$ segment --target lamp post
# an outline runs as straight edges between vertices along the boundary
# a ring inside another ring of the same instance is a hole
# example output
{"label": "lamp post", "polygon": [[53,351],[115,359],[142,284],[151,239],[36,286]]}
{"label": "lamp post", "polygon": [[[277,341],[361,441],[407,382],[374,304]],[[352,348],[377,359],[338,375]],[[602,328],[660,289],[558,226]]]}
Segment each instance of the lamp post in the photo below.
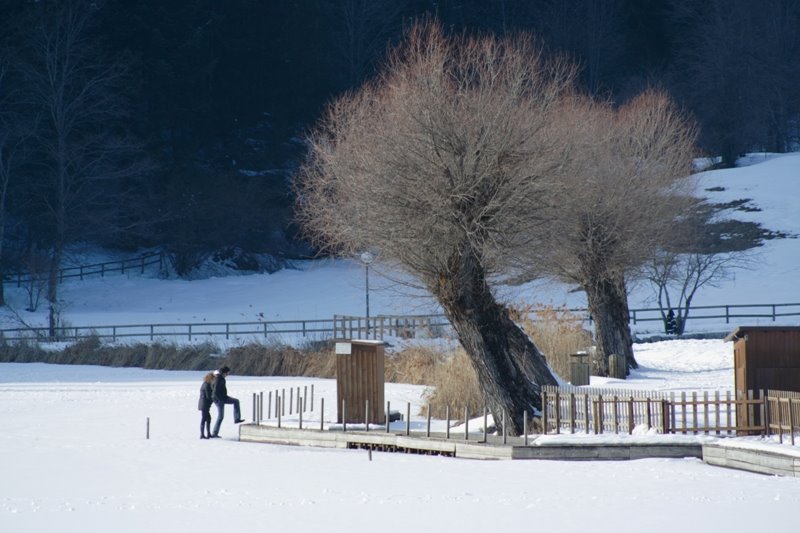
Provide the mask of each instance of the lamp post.
{"label": "lamp post", "polygon": [[369,339],[370,331],[370,322],[369,299],[369,265],[374,261],[375,257],[371,252],[365,251],[360,255],[360,259],[365,267],[365,287],[366,309],[366,335]]}

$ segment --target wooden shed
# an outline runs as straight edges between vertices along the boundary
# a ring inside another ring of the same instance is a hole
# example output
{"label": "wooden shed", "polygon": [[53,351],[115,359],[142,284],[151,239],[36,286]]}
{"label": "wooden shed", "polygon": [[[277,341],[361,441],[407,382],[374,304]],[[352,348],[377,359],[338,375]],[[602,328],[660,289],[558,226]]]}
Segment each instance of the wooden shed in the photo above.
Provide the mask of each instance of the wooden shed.
{"label": "wooden shed", "polygon": [[336,342],[337,409],[337,422],[342,423],[367,423],[381,424],[385,423],[384,406],[384,342],[373,340],[351,340]]}
{"label": "wooden shed", "polygon": [[[800,326],[741,326],[727,336],[725,340],[734,342],[735,391],[738,398],[747,398],[748,390],[757,393],[768,389],[800,392]],[[757,410],[739,408],[737,412],[737,419],[745,425],[761,425],[761,416]]]}

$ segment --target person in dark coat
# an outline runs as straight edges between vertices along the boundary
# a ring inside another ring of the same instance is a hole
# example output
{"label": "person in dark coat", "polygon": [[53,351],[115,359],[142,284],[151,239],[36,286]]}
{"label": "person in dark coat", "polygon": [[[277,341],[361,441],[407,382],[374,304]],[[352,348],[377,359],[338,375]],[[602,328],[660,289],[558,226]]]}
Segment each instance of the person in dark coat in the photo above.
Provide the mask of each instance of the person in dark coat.
{"label": "person in dark coat", "polygon": [[219,438],[219,432],[222,421],[224,418],[224,408],[226,404],[232,404],[234,413],[234,422],[238,424],[244,422],[241,416],[239,400],[228,395],[226,384],[226,378],[230,370],[227,366],[224,366],[215,372],[215,378],[212,387],[212,394],[214,403],[217,407],[218,414],[211,437],[214,438]]}
{"label": "person in dark coat", "polygon": [[200,425],[201,433],[200,439],[207,439],[211,438],[211,416],[210,409],[213,402],[212,389],[212,385],[215,377],[213,372],[208,372],[204,378],[200,390],[200,394],[198,404],[198,408],[201,412],[201,423]]}

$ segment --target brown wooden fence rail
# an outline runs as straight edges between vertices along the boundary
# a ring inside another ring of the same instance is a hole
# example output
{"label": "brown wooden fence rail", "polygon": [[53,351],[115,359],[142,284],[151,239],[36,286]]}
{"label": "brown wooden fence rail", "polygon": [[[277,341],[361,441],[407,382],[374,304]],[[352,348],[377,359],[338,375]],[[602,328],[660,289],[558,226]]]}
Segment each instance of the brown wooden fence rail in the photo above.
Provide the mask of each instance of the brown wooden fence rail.
{"label": "brown wooden fence rail", "polygon": [[358,316],[334,315],[334,339],[382,339],[386,337],[412,338],[425,337],[441,337],[444,330],[450,327],[449,323],[444,315],[380,315],[368,318]]}
{"label": "brown wooden fence rail", "polygon": [[[103,277],[107,274],[133,272],[143,274],[146,267],[156,265],[160,271],[163,267],[163,253],[156,252],[138,257],[121,260],[59,269],[59,279],[62,283],[64,279],[75,278],[82,280],[87,277],[96,276]],[[5,283],[15,283],[18,287],[31,282],[34,278],[38,279],[46,277],[47,273],[36,274],[17,272],[5,275],[1,281]]]}
{"label": "brown wooden fence rail", "polygon": [[[564,387],[544,386],[542,390],[542,422],[545,433],[626,433],[631,434],[640,429],[665,434],[698,434],[728,436],[768,432],[767,425],[738,425],[736,415],[737,410],[745,409],[751,413],[750,420],[754,420],[752,413],[757,411],[762,415],[757,420],[769,420],[764,411],[770,412],[764,391],[749,394],[745,397],[733,397],[730,391],[721,392],[660,392],[580,387]],[[796,403],[800,406],[800,396]]]}
{"label": "brown wooden fence rail", "polygon": [[785,433],[788,433],[791,444],[795,446],[795,433],[800,433],[800,393],[796,392],[769,390],[767,392],[768,432],[772,434],[778,433],[779,440],[782,444]]}
{"label": "brown wooden fence rail", "polygon": [[15,342],[32,340],[41,341],[77,341],[93,336],[105,341],[115,342],[125,339],[131,339],[151,342],[181,338],[191,341],[213,341],[217,339],[252,339],[267,338],[284,335],[293,335],[323,339],[330,338],[333,326],[332,320],[318,319],[320,320],[300,320],[218,323],[176,323],[115,325],[64,327],[56,328],[55,336],[51,337],[47,327],[27,328],[15,328],[0,330],[0,341]]}
{"label": "brown wooden fence rail", "polygon": [[[417,337],[439,337],[449,332],[451,326],[443,314],[423,315],[381,315],[372,317],[337,315],[332,319],[296,320],[261,322],[131,324],[74,326],[57,328],[55,337],[50,336],[48,328],[42,327],[0,329],[0,339],[11,342],[25,340],[52,340],[75,341],[95,335],[102,339],[115,341],[125,338],[136,338],[153,341],[166,337],[172,339],[188,338],[189,342],[205,336],[209,341],[215,338],[253,335],[266,337],[272,334],[287,334],[305,337],[312,335],[324,339],[382,339],[386,337],[412,338]],[[800,304],[759,304],[755,305],[733,305],[699,308],[717,310],[716,318],[770,318],[774,320],[783,317],[800,316]],[[656,317],[643,317],[643,312],[659,313],[658,309],[632,310],[632,315],[640,317],[630,319],[641,322],[661,319]],[[157,264],[159,259],[154,256],[146,262],[140,262],[136,268],[142,269],[149,264]],[[764,309],[769,312],[757,313],[732,312],[737,309]],[[116,264],[115,270],[123,272],[134,267],[130,264]],[[687,320],[713,318],[709,316],[690,316]],[[64,276],[80,276],[80,272],[72,272]],[[576,313],[586,313],[581,309],[570,309]],[[84,269],[83,276],[89,275]]]}

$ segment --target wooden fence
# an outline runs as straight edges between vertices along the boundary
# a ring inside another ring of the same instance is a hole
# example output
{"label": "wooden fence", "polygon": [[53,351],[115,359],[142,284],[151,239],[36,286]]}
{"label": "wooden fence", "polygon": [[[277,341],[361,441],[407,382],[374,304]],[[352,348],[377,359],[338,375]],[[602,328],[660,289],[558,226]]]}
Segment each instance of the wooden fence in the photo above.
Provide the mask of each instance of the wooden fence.
{"label": "wooden fence", "polygon": [[411,338],[428,337],[441,337],[443,332],[451,326],[444,315],[381,315],[369,318],[357,316],[335,315],[333,337],[337,339],[382,339],[386,337]]}
{"label": "wooden fence", "polygon": [[767,429],[768,433],[773,434],[777,433],[779,437],[779,442],[783,442],[784,434],[788,433],[792,445],[795,445],[795,433],[800,433],[800,392],[795,392],[769,390],[767,393]]}
{"label": "wooden fence", "polygon": [[[774,411],[768,408],[767,395],[762,391],[755,393],[751,392],[745,397],[734,397],[729,390],[722,394],[718,391],[688,392],[660,392],[580,387],[562,387],[544,386],[542,390],[542,422],[545,433],[571,433],[583,432],[588,434],[617,433],[633,433],[640,430],[666,434],[687,434],[724,435],[768,433],[772,419],[764,415]],[[746,409],[753,413],[757,410],[762,414],[760,420],[767,420],[768,424],[746,426],[737,424],[736,409]],[[774,422],[790,432],[788,422]],[[800,406],[800,395],[795,405]]]}
{"label": "wooden fence", "polygon": [[[146,267],[156,265],[160,271],[163,267],[163,254],[157,252],[128,259],[59,269],[58,277],[60,281],[71,278],[77,278],[81,280],[93,276],[103,277],[107,274],[133,272],[144,273]],[[29,273],[17,272],[5,275],[2,279],[2,283],[14,283],[19,287],[32,281],[46,278],[47,273]]]}
{"label": "wooden fence", "polygon": [[[40,340],[75,341],[91,336],[114,342],[126,338],[136,338],[148,341],[185,338],[189,341],[257,337],[264,338],[275,335],[291,335],[324,339],[382,339],[386,337],[414,338],[425,337],[439,337],[447,333],[451,326],[443,314],[423,315],[381,315],[372,317],[337,315],[332,319],[325,319],[247,322],[132,324],[75,326],[57,328],[53,337],[47,327],[36,327],[0,329],[0,341]],[[703,309],[717,309],[717,318],[770,318],[774,320],[783,317],[800,316],[800,303],[794,304],[774,304],[732,305],[698,308]],[[632,316],[639,312],[638,322],[661,318],[642,318],[642,311],[658,312],[658,309],[632,310]],[[732,312],[737,309],[767,309],[767,313],[754,313]],[[153,256],[148,262],[140,262],[136,268],[143,268],[150,264],[157,264],[158,259]],[[130,263],[125,266],[117,264],[116,268],[123,272],[131,267]],[[690,316],[688,320],[710,318],[710,316]],[[586,310],[571,309],[575,314]],[[67,274],[74,277],[80,273]]]}
{"label": "wooden fence", "polygon": [[115,342],[125,339],[131,339],[150,342],[186,338],[189,342],[198,341],[213,341],[217,339],[253,340],[288,335],[326,339],[330,338],[333,328],[333,320],[318,319],[320,320],[301,320],[218,323],[171,323],[57,327],[53,337],[47,327],[23,328],[13,328],[0,330],[0,341],[15,342],[30,340],[47,341],[77,341],[93,336],[105,341]]}

